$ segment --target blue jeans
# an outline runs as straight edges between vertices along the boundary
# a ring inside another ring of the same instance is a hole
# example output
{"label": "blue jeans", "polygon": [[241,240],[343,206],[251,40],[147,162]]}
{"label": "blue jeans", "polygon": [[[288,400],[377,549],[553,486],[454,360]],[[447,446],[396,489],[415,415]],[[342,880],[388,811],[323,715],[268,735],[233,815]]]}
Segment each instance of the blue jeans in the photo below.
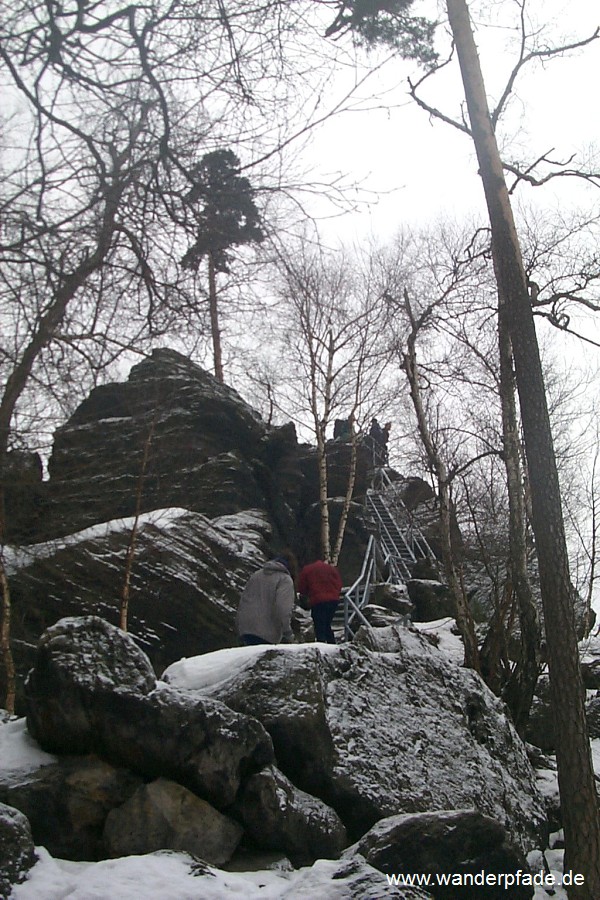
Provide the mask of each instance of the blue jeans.
{"label": "blue jeans", "polygon": [[270,642],[260,637],[253,634],[244,634],[240,636],[242,641],[245,646],[251,646],[265,644],[270,644]]}
{"label": "blue jeans", "polygon": [[336,643],[335,636],[331,627],[333,618],[339,603],[339,600],[320,602],[311,607],[311,614],[313,621],[316,638],[317,641],[332,644]]}

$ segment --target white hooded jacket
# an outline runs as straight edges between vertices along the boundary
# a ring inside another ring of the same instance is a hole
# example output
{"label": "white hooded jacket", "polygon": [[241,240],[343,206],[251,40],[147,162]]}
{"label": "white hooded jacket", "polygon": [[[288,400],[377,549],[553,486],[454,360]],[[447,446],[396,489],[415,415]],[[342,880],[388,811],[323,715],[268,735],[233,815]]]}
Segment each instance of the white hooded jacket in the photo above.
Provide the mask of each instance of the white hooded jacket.
{"label": "white hooded jacket", "polygon": [[295,590],[292,578],[285,564],[277,560],[271,560],[251,576],[242,593],[237,615],[237,626],[239,635],[251,634],[267,642],[274,644],[293,641],[291,618],[295,600]]}

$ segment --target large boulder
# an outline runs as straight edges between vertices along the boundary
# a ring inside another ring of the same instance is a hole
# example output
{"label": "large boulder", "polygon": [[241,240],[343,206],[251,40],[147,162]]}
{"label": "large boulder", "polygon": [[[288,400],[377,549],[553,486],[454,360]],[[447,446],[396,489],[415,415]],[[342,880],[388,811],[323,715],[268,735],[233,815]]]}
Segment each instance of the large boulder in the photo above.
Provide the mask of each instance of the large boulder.
{"label": "large boulder", "polygon": [[[256,412],[231,388],[219,382],[184,356],[172,350],[155,350],[150,357],[132,368],[128,382],[98,386],[62,427],[57,430],[49,463],[50,510],[46,525],[49,535],[66,534],[98,522],[134,514],[138,505],[142,512],[168,506],[178,506],[203,513],[207,490],[215,484],[213,475],[206,480],[200,474],[208,461],[228,453],[240,451],[248,462],[258,456],[262,439],[267,429]],[[256,506],[257,493],[265,500],[254,479],[238,485],[243,492],[235,497],[240,509]],[[226,504],[220,513],[233,512]]]}
{"label": "large boulder", "polygon": [[31,831],[27,817],[17,810],[0,802],[0,897],[4,898],[9,896],[12,886],[23,881],[36,859]]}
{"label": "large boulder", "polygon": [[74,860],[97,860],[104,857],[103,829],[109,812],[124,803],[143,782],[126,769],[116,768],[94,756],[80,757],[62,757],[55,762],[26,772],[10,773],[0,772],[0,801],[10,804],[26,815],[30,823],[35,845],[44,846],[53,856]]}
{"label": "large boulder", "polygon": [[231,858],[242,836],[242,829],[239,824],[221,813],[180,785],[165,779],[161,778],[151,783],[141,786],[128,801],[108,814],[104,831],[104,841],[108,855],[114,857],[149,853],[163,849],[188,852],[213,865],[222,865]]}
{"label": "large boulder", "polygon": [[155,681],[149,661],[127,634],[95,617],[62,620],[46,632],[40,642],[37,659],[26,684],[27,720],[30,733],[46,751],[66,754],[95,752],[115,765],[122,765],[148,778],[167,777],[187,787],[220,808],[232,804],[243,777],[274,761],[271,739],[257,720],[232,710],[217,700],[190,696],[161,685],[152,690]]}
{"label": "large boulder", "polygon": [[474,672],[450,664],[441,652],[411,630],[392,628],[396,652],[375,652],[356,646],[314,646],[283,648],[250,648],[243,665],[225,671],[218,680],[207,676],[217,668],[220,654],[213,654],[170,667],[163,677],[196,696],[211,696],[244,713],[259,718],[272,737],[279,768],[298,787],[321,798],[336,810],[353,836],[360,836],[381,818],[400,813],[474,807],[506,826],[509,837],[527,852],[545,836],[545,811],[524,746],[506,716],[505,708]]}
{"label": "large boulder", "polygon": [[[417,875],[430,876],[427,888],[435,898],[450,900],[459,897],[484,900],[504,900],[508,895],[515,900],[526,900],[534,894],[530,876],[530,885],[516,884],[516,872],[526,875],[528,867],[524,854],[507,840],[505,829],[499,823],[475,810],[453,810],[403,815],[381,820],[358,843],[355,850],[376,868],[390,875]],[[515,879],[508,883],[507,878]]]}
{"label": "large boulder", "polygon": [[[129,628],[159,671],[176,659],[236,644],[235,615],[241,590],[251,574],[264,562],[271,527],[265,513],[255,509],[210,520],[200,513],[179,509],[159,509],[141,516],[138,521],[130,584]],[[21,672],[32,668],[36,642],[44,629],[63,617],[93,614],[117,622],[133,520],[120,518],[65,538],[6,554],[15,609],[28,611],[15,624],[15,658]]]}
{"label": "large boulder", "polygon": [[307,865],[319,858],[337,858],[347,843],[346,830],[335,811],[316,798],[298,789],[275,767],[270,766],[250,778],[244,786],[236,805],[247,834],[258,847],[270,850],[280,850],[297,866]]}

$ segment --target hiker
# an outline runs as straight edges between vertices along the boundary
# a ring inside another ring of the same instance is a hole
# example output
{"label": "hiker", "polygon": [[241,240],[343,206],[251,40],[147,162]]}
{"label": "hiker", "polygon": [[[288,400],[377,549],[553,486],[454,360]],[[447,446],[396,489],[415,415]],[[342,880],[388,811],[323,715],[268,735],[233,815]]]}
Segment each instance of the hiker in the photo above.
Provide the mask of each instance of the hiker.
{"label": "hiker", "polygon": [[242,592],[237,614],[237,628],[242,644],[247,645],[293,643],[294,638],[291,626],[291,617],[296,597],[295,580],[297,565],[294,554],[290,551],[284,551],[266,564],[251,576]]}
{"label": "hiker", "polygon": [[337,643],[332,629],[332,621],[339,603],[342,586],[342,581],[339,570],[334,566],[319,559],[301,569],[298,581],[299,594],[307,596],[317,641],[332,644]]}
{"label": "hiker", "polygon": [[383,464],[387,465],[389,461],[389,450],[388,446],[392,423],[387,421],[384,426],[382,432],[383,458]]}
{"label": "hiker", "polygon": [[385,465],[386,445],[388,436],[383,429],[376,418],[372,418],[369,433],[371,440],[373,455],[373,461],[374,465]]}

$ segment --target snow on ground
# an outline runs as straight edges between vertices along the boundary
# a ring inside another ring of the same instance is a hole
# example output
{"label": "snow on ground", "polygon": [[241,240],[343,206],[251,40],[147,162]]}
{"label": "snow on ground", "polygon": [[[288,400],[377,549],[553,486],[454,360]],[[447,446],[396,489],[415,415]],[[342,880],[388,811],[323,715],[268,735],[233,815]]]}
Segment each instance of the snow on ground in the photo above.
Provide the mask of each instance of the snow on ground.
{"label": "snow on ground", "polygon": [[250,667],[258,657],[274,648],[290,653],[302,653],[318,651],[322,653],[336,653],[335,645],[320,643],[310,644],[296,644],[262,645],[229,648],[195,657],[182,659],[168,667],[163,674],[162,679],[175,687],[190,690],[200,690],[211,689],[225,683],[231,678],[238,675]]}
{"label": "snow on ground", "polygon": [[438,648],[446,654],[449,659],[459,665],[462,665],[464,660],[464,647],[458,634],[455,633],[456,629],[456,623],[454,618],[444,618],[443,619],[426,622],[415,622],[411,624],[423,634],[432,635],[438,639]]}
{"label": "snow on ground", "polygon": [[0,725],[0,767],[3,772],[20,773],[33,771],[41,766],[56,762],[56,757],[43,751],[26,730],[26,720],[22,719],[12,719]]}

